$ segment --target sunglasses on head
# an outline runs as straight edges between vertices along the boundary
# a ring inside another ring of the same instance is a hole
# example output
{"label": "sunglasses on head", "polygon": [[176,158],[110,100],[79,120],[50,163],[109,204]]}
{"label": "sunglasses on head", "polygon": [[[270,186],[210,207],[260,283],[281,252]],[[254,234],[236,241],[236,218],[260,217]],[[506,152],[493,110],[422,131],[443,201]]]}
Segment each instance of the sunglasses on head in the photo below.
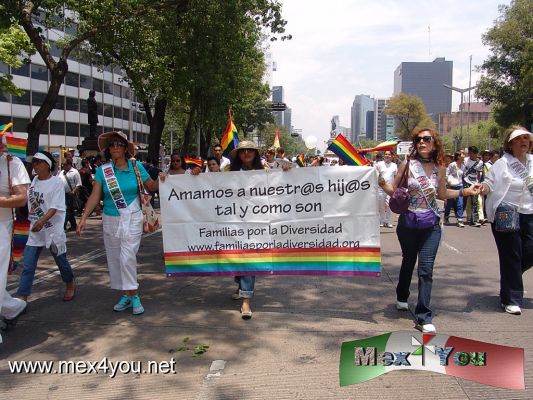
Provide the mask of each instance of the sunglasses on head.
{"label": "sunglasses on head", "polygon": [[429,143],[433,141],[433,137],[430,135],[426,135],[428,136],[421,136],[423,137],[418,136],[414,139],[414,143],[417,144],[423,141],[427,143]]}
{"label": "sunglasses on head", "polygon": [[120,147],[124,148],[128,146],[127,145],[125,142],[118,140],[114,141],[109,142],[109,147]]}

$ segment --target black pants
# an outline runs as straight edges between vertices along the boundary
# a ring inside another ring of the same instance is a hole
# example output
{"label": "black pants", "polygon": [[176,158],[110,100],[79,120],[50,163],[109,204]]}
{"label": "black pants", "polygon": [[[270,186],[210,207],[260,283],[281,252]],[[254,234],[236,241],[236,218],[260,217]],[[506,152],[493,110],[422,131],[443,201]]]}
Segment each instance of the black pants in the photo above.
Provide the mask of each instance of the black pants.
{"label": "black pants", "polygon": [[73,196],[69,194],[65,194],[66,210],[66,215],[64,227],[66,230],[67,226],[67,222],[70,223],[70,228],[74,230],[77,226],[77,222],[76,224],[74,205],[74,200]]}
{"label": "black pants", "polygon": [[495,230],[493,222],[492,226],[492,230],[496,243],[498,251],[500,267],[500,299],[502,304],[522,306],[523,298],[523,285],[522,274],[530,268],[533,264],[533,214],[520,214],[520,230],[516,232],[499,232]]}

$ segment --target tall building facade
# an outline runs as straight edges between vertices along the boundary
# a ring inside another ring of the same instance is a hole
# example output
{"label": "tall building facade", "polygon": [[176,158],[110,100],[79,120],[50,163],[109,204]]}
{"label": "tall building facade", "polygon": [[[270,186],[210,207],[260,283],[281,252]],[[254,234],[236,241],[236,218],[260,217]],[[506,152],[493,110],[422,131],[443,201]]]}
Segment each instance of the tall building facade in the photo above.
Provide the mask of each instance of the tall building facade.
{"label": "tall building facade", "polygon": [[[87,99],[92,88],[96,93],[95,98],[98,104],[98,115],[99,121],[97,134],[117,129],[130,134],[131,140],[141,145],[148,143],[149,126],[145,114],[131,89],[124,80],[123,72],[119,68],[104,67],[102,71],[96,66],[81,62],[71,57],[68,62],[69,70],[61,87],[58,99],[40,135],[39,147],[56,150],[59,146],[70,147],[77,147],[89,134]],[[13,82],[25,92],[19,97],[0,92],[0,124],[13,122],[12,133],[23,137],[27,132],[27,125],[44,101],[50,82],[48,71],[39,54],[31,56],[30,62],[17,69],[13,69],[0,63],[0,73],[13,75]],[[75,34],[75,28],[71,27],[64,32],[58,29],[43,29],[42,34],[46,39],[53,57],[58,60],[62,50],[55,44],[66,34]]]}
{"label": "tall building facade", "polygon": [[361,139],[371,138],[372,139],[374,135],[374,116],[374,99],[367,95],[356,95],[351,108],[351,134],[350,141],[354,143]]}
{"label": "tall building facade", "polygon": [[[288,108],[284,111],[272,111],[275,119],[276,126],[281,127],[286,127],[288,133],[291,134],[292,113],[292,109]],[[283,102],[284,104],[284,90],[283,86],[272,86],[272,102],[276,103]]]}
{"label": "tall building facade", "polygon": [[384,141],[394,136],[394,118],[385,114],[384,110],[388,104],[390,98],[375,98],[374,121],[374,139],[380,141]]}
{"label": "tall building facade", "polygon": [[443,84],[452,85],[453,65],[453,61],[446,61],[444,57],[440,57],[431,62],[402,62],[397,68],[394,73],[394,96],[403,93],[420,97],[424,104],[427,112],[436,123],[438,122],[438,115],[441,113],[447,113],[451,112],[452,98],[451,90],[443,86]]}

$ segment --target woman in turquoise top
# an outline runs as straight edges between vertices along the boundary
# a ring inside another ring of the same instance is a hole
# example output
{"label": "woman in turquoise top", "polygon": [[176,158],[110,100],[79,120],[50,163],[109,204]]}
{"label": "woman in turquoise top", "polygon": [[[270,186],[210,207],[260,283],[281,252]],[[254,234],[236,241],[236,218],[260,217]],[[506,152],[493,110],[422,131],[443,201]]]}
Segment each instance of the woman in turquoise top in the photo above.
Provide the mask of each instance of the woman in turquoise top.
{"label": "woman in turquoise top", "polygon": [[137,172],[144,185],[149,191],[154,192],[158,190],[158,182],[151,179],[141,163],[129,159],[135,155],[135,148],[124,133],[116,131],[102,134],[98,139],[99,149],[103,151],[108,161],[96,170],[94,186],[77,228],[78,237],[82,233],[86,225],[87,219],[102,198],[104,204],[102,221],[105,245],[111,288],[124,291],[123,295],[114,307],[114,311],[123,311],[131,307],[134,315],[142,314],[144,310],[138,294],[137,265],[136,255],[139,248],[143,229],[143,218],[140,205]]}

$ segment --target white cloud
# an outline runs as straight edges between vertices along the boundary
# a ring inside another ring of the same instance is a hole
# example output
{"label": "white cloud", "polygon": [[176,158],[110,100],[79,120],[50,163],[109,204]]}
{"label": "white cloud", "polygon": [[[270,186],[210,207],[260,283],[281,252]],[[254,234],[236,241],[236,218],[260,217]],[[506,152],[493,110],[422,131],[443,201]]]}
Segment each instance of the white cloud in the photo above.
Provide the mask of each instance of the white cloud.
{"label": "white cloud", "polygon": [[[467,87],[469,75],[469,56],[473,56],[472,81],[474,85],[479,75],[475,70],[475,66],[480,64],[490,51],[482,45],[481,35],[489,29],[499,14],[497,6],[505,0],[425,0],[386,0],[373,3],[361,0],[334,0],[327,2],[316,0],[284,0],[283,5],[283,15],[287,22],[287,32],[293,35],[292,41],[274,42],[271,49],[278,68],[273,77],[273,84],[284,86],[285,100],[292,109],[292,122],[295,127],[303,130],[304,136],[314,135],[322,141],[329,139],[329,125],[332,115],[339,115],[343,126],[350,127],[350,108],[356,94],[366,94],[382,97],[391,96],[393,89],[393,72],[402,61],[431,61],[436,57],[443,57],[454,62],[453,82],[455,86]],[[457,108],[460,100],[458,94],[453,95],[453,109]],[[431,27],[431,55],[429,49],[428,26]]]}

